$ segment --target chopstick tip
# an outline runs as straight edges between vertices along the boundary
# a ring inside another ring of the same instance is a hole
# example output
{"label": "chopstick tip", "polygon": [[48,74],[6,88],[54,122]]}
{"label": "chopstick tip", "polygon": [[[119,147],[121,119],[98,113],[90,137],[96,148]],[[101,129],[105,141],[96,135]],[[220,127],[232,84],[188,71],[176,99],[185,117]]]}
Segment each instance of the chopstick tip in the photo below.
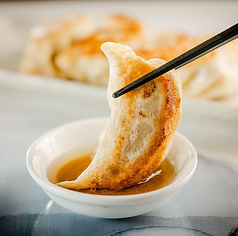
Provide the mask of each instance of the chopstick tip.
{"label": "chopstick tip", "polygon": [[113,98],[117,98],[117,93],[115,91],[112,95]]}

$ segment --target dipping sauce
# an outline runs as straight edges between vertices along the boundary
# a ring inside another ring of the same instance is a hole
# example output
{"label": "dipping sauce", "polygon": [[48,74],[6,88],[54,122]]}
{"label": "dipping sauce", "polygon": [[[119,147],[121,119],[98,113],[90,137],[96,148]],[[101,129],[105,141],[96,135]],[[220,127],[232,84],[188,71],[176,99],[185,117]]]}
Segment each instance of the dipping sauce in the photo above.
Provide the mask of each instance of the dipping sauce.
{"label": "dipping sauce", "polygon": [[[143,193],[159,189],[164,187],[172,182],[176,175],[176,171],[174,166],[169,159],[165,159],[161,164],[158,170],[148,178],[148,180],[133,186],[121,190],[99,189],[72,190],[84,193],[102,195],[126,195]],[[55,184],[63,181],[71,181],[76,179],[88,166],[91,163],[93,154],[87,154],[71,161],[62,166],[56,173],[55,180]]]}

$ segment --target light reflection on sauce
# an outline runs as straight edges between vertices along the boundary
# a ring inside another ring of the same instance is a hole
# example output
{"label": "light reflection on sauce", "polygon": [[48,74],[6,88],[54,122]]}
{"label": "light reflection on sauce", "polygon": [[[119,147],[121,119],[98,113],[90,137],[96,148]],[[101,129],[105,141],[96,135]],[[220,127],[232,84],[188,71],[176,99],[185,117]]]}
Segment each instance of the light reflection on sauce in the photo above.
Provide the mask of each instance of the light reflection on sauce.
{"label": "light reflection on sauce", "polygon": [[[120,190],[98,189],[76,190],[83,193],[95,194],[100,195],[123,195],[136,194],[143,193],[159,189],[164,187],[172,182],[176,175],[176,171],[174,166],[169,159],[165,159],[161,164],[158,170],[154,176],[149,178],[148,181],[135,185],[131,187]],[[92,154],[88,154],[80,157],[71,161],[67,163],[63,166],[56,172],[55,183],[58,183],[64,181],[68,181],[75,180],[87,167],[91,163],[92,159]]]}

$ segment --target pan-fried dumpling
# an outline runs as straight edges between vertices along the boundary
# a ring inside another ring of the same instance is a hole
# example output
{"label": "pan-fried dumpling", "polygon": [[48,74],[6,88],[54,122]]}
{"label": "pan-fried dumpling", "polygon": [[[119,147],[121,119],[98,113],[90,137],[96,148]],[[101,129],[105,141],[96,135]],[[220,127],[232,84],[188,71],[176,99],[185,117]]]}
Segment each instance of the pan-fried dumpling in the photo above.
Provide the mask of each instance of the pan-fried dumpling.
{"label": "pan-fried dumpling", "polygon": [[[234,41],[212,52],[179,69],[178,73],[181,79],[184,96],[196,98],[202,98],[214,100],[219,100],[231,97],[238,93],[238,43]],[[157,57],[164,59],[168,61],[176,57],[206,40],[206,38],[197,38],[181,34],[176,34],[171,33],[167,34],[163,34],[156,37],[146,47],[136,50],[136,53],[146,59]]]}
{"label": "pan-fried dumpling", "polygon": [[102,43],[110,41],[121,43],[134,46],[141,42],[144,37],[144,30],[141,24],[133,19],[126,16],[120,15],[106,15],[101,28],[93,33],[88,37],[77,41],[70,47],[58,53],[54,58],[56,67],[58,68],[63,78],[95,85],[104,86],[106,87],[108,83],[108,72],[109,68],[107,59],[99,47],[103,44]]}
{"label": "pan-fried dumpling", "polygon": [[89,33],[90,35],[94,29],[94,25],[91,18],[83,15],[81,16],[74,16],[68,17],[64,19],[51,21],[47,23],[38,25],[33,27],[23,56],[21,60],[20,67],[20,71],[27,74],[35,74],[47,76],[60,76],[60,72],[56,66],[54,61],[54,57],[61,51],[71,46],[74,41],[88,37]]}
{"label": "pan-fried dumpling", "polygon": [[158,59],[152,59],[147,61],[136,55],[132,49],[121,44],[108,42],[103,44],[101,48],[108,58],[110,67],[110,77],[108,87],[108,99],[111,110],[111,117],[100,141],[97,152],[93,160],[87,169],[74,181],[67,181],[58,183],[59,186],[75,190],[91,188],[105,188],[119,190],[136,184],[147,179],[158,167],[165,157],[181,117],[181,87],[179,79],[175,71],[171,71],[140,87],[116,99],[111,96],[113,92],[128,84],[163,64],[165,61]]}
{"label": "pan-fried dumpling", "polygon": [[179,74],[181,78],[187,78],[186,83],[183,83],[183,90],[185,96],[191,97],[195,97],[216,100],[224,99],[232,96],[238,93],[238,43],[234,41],[214,51],[194,62],[180,69]]}

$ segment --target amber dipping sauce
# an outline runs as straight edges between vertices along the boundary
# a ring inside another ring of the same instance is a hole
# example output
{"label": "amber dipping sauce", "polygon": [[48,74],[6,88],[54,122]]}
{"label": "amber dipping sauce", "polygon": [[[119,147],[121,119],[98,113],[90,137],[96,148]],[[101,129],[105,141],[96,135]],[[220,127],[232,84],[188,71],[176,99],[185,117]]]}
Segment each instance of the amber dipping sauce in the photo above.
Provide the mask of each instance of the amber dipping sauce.
{"label": "amber dipping sauce", "polygon": [[[165,159],[161,164],[158,170],[151,176],[145,181],[136,185],[121,190],[97,189],[73,190],[79,192],[91,194],[104,195],[126,195],[143,193],[148,192],[162,188],[168,185],[172,182],[176,175],[176,171],[174,166],[169,159]],[[75,180],[88,166],[92,160],[92,154],[87,154],[71,161],[70,161],[61,167],[59,169],[56,173],[55,180],[55,184],[63,181],[68,181]]]}

